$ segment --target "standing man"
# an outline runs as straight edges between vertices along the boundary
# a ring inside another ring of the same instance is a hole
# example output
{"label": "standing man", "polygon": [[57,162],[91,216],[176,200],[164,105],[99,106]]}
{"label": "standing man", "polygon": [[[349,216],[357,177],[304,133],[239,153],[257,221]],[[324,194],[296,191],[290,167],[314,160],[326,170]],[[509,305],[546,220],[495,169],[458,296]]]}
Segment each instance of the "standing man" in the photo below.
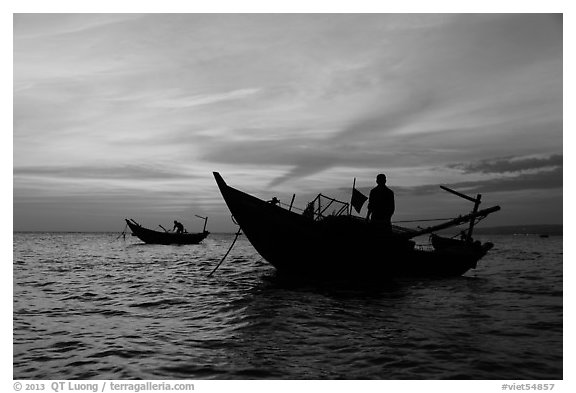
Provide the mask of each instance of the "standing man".
{"label": "standing man", "polygon": [[377,186],[371,190],[369,198],[368,209],[366,219],[375,223],[379,223],[384,226],[389,230],[391,230],[391,218],[395,210],[395,200],[393,191],[386,186],[386,176],[383,174],[379,174],[376,178]]}

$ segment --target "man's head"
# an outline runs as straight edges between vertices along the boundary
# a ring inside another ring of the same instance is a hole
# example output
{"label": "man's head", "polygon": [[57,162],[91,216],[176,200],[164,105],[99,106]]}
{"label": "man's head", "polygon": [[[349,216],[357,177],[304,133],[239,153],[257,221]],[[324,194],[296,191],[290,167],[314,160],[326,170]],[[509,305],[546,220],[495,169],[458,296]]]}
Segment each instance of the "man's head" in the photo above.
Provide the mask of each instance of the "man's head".
{"label": "man's head", "polygon": [[385,185],[386,183],[386,176],[383,174],[378,174],[376,178],[376,183],[379,185]]}

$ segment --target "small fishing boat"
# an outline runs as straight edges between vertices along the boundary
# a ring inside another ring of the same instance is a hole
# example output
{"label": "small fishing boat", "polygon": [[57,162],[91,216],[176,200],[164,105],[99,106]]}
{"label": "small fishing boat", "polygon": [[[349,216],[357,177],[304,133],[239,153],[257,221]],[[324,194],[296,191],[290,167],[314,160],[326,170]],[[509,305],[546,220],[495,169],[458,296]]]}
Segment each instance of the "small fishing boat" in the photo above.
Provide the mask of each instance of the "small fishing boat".
{"label": "small fishing boat", "polygon": [[210,233],[206,229],[207,217],[196,216],[205,220],[203,232],[197,233],[190,233],[186,232],[182,233],[171,232],[166,230],[162,227],[163,231],[158,231],[146,228],[142,226],[133,219],[125,219],[126,223],[132,232],[132,235],[137,237],[144,242],[150,244],[173,245],[184,245],[197,244],[204,240]]}
{"label": "small fishing boat", "polygon": [[[400,276],[459,276],[476,267],[479,260],[493,247],[492,243],[482,243],[472,239],[473,224],[501,208],[497,206],[479,211],[480,196],[473,198],[444,187],[448,191],[475,202],[474,209],[471,213],[431,227],[416,230],[393,225],[391,230],[351,214],[351,205],[320,194],[308,205],[314,207],[313,211],[308,209],[303,214],[292,210],[292,202],[287,209],[276,203],[268,202],[229,186],[218,172],[214,172],[214,177],[222,195],[234,219],[248,239],[261,256],[279,271],[303,277],[320,278],[366,278],[379,280]],[[459,240],[433,234],[440,230],[469,222],[469,229]],[[430,235],[431,245],[427,247],[417,246],[412,239],[423,235]]]}

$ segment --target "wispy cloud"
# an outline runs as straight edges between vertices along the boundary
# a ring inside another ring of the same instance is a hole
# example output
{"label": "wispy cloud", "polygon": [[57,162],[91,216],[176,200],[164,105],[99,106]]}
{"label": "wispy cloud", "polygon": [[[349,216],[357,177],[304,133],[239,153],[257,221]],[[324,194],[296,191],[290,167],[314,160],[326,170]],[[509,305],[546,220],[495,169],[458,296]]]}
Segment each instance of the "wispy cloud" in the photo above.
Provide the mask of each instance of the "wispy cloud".
{"label": "wispy cloud", "polygon": [[163,179],[185,179],[189,180],[198,176],[188,172],[171,170],[149,165],[145,166],[141,165],[107,166],[98,165],[100,166],[86,166],[72,167],[54,166],[32,167],[16,167],[13,172],[15,177],[32,177],[51,178],[74,179],[80,180],[85,179],[122,179],[131,181],[138,180]]}
{"label": "wispy cloud", "polygon": [[483,160],[479,162],[469,163],[464,163],[449,165],[449,167],[461,170],[467,173],[483,173],[487,174],[502,173],[518,172],[530,170],[538,170],[562,167],[563,161],[562,155],[556,154],[547,157],[510,157],[487,160]]}
{"label": "wispy cloud", "polygon": [[29,39],[79,33],[83,31],[105,27],[112,24],[124,23],[128,21],[140,18],[140,15],[126,14],[29,14],[14,14],[14,34],[17,39]]}
{"label": "wispy cloud", "polygon": [[[475,160],[504,154],[534,154],[537,148],[548,154],[561,150],[561,105],[559,99],[562,91],[560,30],[554,17],[524,17],[495,15],[446,19],[432,27],[424,25],[425,37],[418,28],[394,38],[404,45],[389,46],[383,42],[386,53],[371,57],[372,65],[358,68],[362,72],[371,71],[370,77],[355,73],[353,68],[343,77],[324,79],[327,92],[337,91],[336,87],[357,83],[362,93],[344,110],[336,94],[322,97],[335,109],[323,119],[337,119],[342,110],[349,116],[336,122],[326,121],[324,125],[313,124],[331,130],[322,138],[286,139],[274,140],[284,148],[274,154],[273,139],[251,145],[240,143],[228,146],[223,143],[204,156],[216,162],[247,161],[272,163],[265,158],[271,156],[277,157],[277,164],[289,167],[285,173],[272,181],[271,186],[313,175],[332,168],[352,165],[377,169],[411,165],[417,167],[428,161],[429,166],[463,157]],[[324,105],[318,102],[310,102],[323,113]]]}
{"label": "wispy cloud", "polygon": [[244,98],[257,93],[260,89],[242,89],[223,93],[215,94],[199,95],[187,97],[176,97],[159,101],[155,103],[156,106],[168,108],[187,108],[196,106],[212,104],[240,99]]}
{"label": "wispy cloud", "polygon": [[[448,184],[444,184],[452,188],[463,190],[470,194],[483,193],[496,193],[510,191],[521,191],[555,189],[562,189],[563,185],[563,168],[555,168],[532,173],[520,174],[513,176],[491,178],[483,180],[458,182]],[[404,195],[415,194],[421,195],[426,194],[433,194],[442,192],[438,185],[424,185],[413,187],[396,187],[395,190],[398,194]]]}

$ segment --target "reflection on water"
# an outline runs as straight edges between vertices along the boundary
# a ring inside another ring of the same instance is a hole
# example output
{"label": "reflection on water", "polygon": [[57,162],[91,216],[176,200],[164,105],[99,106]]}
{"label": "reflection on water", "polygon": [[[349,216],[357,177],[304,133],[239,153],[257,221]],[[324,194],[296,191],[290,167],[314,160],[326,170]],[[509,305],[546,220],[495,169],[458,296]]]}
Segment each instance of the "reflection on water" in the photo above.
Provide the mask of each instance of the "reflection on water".
{"label": "reflection on water", "polygon": [[402,280],[374,285],[297,281],[278,275],[255,251],[245,239],[239,240],[229,257],[212,278],[206,278],[230,245],[234,235],[214,235],[198,246],[157,246],[136,244],[134,239],[114,241],[116,234],[14,234],[14,379],[268,379],[562,379],[562,238],[491,237],[498,247],[466,277],[438,280]]}

